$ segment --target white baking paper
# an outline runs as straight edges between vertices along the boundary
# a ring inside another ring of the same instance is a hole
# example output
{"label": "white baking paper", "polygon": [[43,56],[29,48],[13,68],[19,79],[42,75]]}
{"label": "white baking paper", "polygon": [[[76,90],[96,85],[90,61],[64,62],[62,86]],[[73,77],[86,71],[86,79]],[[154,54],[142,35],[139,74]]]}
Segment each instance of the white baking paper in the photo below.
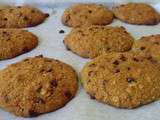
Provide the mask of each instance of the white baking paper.
{"label": "white baking paper", "polygon": [[[72,4],[80,1],[80,0],[41,0],[0,0],[1,5],[8,4],[15,5],[19,5],[28,4],[37,7],[45,12],[49,13],[50,17],[42,24],[38,26],[27,29],[35,34],[39,37],[39,44],[37,48],[25,54],[19,56],[13,59],[8,60],[0,61],[0,67],[1,69],[5,67],[9,64],[14,63],[28,57],[34,56],[42,54],[47,57],[55,58],[65,62],[69,64],[74,67],[78,74],[81,70],[83,66],[90,59],[85,59],[78,56],[69,51],[66,50],[63,44],[63,40],[65,35],[71,30],[67,27],[61,24],[61,16],[65,8]],[[80,86],[78,91],[76,97],[72,100],[64,107],[54,112],[44,114],[34,118],[25,118],[17,117],[11,114],[0,109],[0,120],[160,120],[160,101],[159,101],[131,110],[114,108],[106,104],[103,104],[91,99],[85,92],[81,86]],[[115,19],[111,25],[114,26],[123,26],[137,39],[142,36],[160,33],[160,25],[148,26],[139,26],[127,24]],[[102,3],[110,7],[110,8],[114,5],[121,3],[134,2],[133,0],[81,0],[83,2],[93,2]],[[160,11],[160,0],[155,0],[149,1],[151,0],[144,1],[142,2],[147,2],[153,5],[156,9]],[[66,34],[59,34],[59,30],[64,30]],[[143,0],[134,0],[137,2]]]}

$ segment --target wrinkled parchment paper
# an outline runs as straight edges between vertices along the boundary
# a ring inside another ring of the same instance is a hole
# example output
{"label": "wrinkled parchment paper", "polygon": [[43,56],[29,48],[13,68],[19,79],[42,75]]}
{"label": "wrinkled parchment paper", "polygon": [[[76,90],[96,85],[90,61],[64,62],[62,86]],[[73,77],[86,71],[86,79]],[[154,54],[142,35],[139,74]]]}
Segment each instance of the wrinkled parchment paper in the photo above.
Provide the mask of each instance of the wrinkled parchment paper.
{"label": "wrinkled parchment paper", "polygon": [[[7,4],[14,5],[19,5],[28,4],[36,7],[50,14],[50,16],[45,22],[40,25],[35,27],[27,28],[27,29],[35,34],[39,37],[39,44],[37,48],[32,51],[9,60],[0,61],[0,69],[4,68],[7,65],[21,60],[27,57],[34,56],[42,54],[47,57],[55,58],[65,62],[73,66],[79,75],[79,73],[83,66],[90,59],[84,59],[76,55],[71,52],[66,50],[63,44],[63,40],[65,35],[70,31],[70,28],[66,27],[62,25],[60,19],[64,9],[74,3],[79,2],[93,2],[102,3],[111,8],[111,7],[120,3],[132,2],[136,1],[137,2],[146,2],[152,4],[160,12],[160,0],[145,0],[147,1],[141,0],[0,0],[0,5],[2,6]],[[64,107],[54,112],[44,114],[34,118],[25,118],[17,117],[11,114],[0,109],[0,120],[57,120],[160,120],[160,101],[155,102],[141,107],[133,110],[121,109],[115,108],[105,104],[100,103],[94,100],[91,100],[82,88],[81,85],[78,90],[76,97],[72,100]],[[137,39],[142,36],[160,33],[160,25],[150,26],[141,26],[131,25],[127,24],[115,19],[111,25],[114,26],[123,26]],[[66,34],[59,34],[59,30],[64,30]]]}

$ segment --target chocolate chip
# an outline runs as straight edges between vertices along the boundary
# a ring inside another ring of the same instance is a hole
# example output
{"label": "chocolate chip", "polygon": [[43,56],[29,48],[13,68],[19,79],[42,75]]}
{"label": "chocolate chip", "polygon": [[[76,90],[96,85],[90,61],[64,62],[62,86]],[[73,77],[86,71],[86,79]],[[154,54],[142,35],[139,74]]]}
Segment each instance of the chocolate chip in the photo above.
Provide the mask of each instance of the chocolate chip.
{"label": "chocolate chip", "polygon": [[21,6],[17,6],[17,8],[21,8]]}
{"label": "chocolate chip", "polygon": [[35,10],[31,10],[31,13],[35,13]]}
{"label": "chocolate chip", "polygon": [[51,68],[47,70],[45,71],[47,72],[52,72],[54,70]]}
{"label": "chocolate chip", "polygon": [[7,39],[5,40],[8,41],[11,39],[9,38]]}
{"label": "chocolate chip", "polygon": [[97,65],[93,63],[88,66],[90,67],[95,67]]}
{"label": "chocolate chip", "polygon": [[44,16],[49,17],[49,14],[47,13],[44,14],[46,15]]}
{"label": "chocolate chip", "polygon": [[50,80],[50,84],[54,87],[57,87],[58,84],[56,80],[52,80],[51,82]]}
{"label": "chocolate chip", "polygon": [[63,94],[69,99],[73,98],[72,97],[72,95],[70,91],[67,91]]}
{"label": "chocolate chip", "polygon": [[33,110],[29,110],[29,116],[31,117],[35,117],[39,114]]}
{"label": "chocolate chip", "polygon": [[42,98],[38,97],[33,101],[36,103],[40,103],[45,104],[45,102]]}
{"label": "chocolate chip", "polygon": [[92,11],[90,10],[87,12],[92,13]]}
{"label": "chocolate chip", "polygon": [[102,83],[105,87],[108,81],[107,80],[103,80],[103,83]]}
{"label": "chocolate chip", "polygon": [[127,67],[128,72],[131,68],[129,67]]}
{"label": "chocolate chip", "polygon": [[128,77],[127,80],[128,84],[129,83],[135,82],[135,79],[132,77]]}
{"label": "chocolate chip", "polygon": [[5,31],[3,31],[3,34],[7,34],[7,32]]}
{"label": "chocolate chip", "polygon": [[123,55],[121,55],[120,58],[121,59],[119,60],[126,61],[126,57]]}
{"label": "chocolate chip", "polygon": [[116,68],[115,73],[119,73],[120,71],[121,70],[117,69]]}
{"label": "chocolate chip", "polygon": [[153,43],[159,45],[159,42],[155,42]]}
{"label": "chocolate chip", "polygon": [[140,46],[140,50],[145,50],[146,48],[142,46],[141,48]]}
{"label": "chocolate chip", "polygon": [[91,95],[90,94],[90,99],[95,99],[95,96]]}
{"label": "chocolate chip", "polygon": [[66,46],[66,50],[68,50],[69,52],[70,49],[66,44],[65,48]]}
{"label": "chocolate chip", "polygon": [[112,48],[107,48],[107,52],[108,51]]}
{"label": "chocolate chip", "polygon": [[118,65],[119,65],[119,61],[117,60],[116,59],[113,63],[113,64]]}
{"label": "chocolate chip", "polygon": [[61,34],[66,32],[64,30],[60,30],[59,33]]}
{"label": "chocolate chip", "polygon": [[25,59],[22,61],[26,61],[24,62],[29,61],[29,59]]}
{"label": "chocolate chip", "polygon": [[138,59],[134,57],[133,60],[137,62],[139,62],[139,60]]}
{"label": "chocolate chip", "polygon": [[6,21],[9,19],[5,18],[3,19]]}
{"label": "chocolate chip", "polygon": [[149,60],[153,63],[157,63],[157,60],[156,60],[151,57],[150,60],[148,57],[148,61]]}
{"label": "chocolate chip", "polygon": [[25,15],[23,19],[27,21],[28,19],[27,15],[26,17]]}
{"label": "chocolate chip", "polygon": [[22,51],[26,52],[29,51],[28,47],[24,47]]}

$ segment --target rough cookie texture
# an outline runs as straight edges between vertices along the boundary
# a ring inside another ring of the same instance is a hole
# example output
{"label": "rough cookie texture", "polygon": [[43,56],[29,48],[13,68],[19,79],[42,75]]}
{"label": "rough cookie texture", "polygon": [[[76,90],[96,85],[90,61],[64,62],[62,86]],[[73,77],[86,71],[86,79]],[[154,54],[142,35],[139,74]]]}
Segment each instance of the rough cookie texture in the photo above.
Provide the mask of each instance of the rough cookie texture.
{"label": "rough cookie texture", "polygon": [[144,53],[150,55],[154,58],[158,60],[160,60],[160,34],[158,34],[156,35],[146,36],[139,39],[140,40],[135,41],[134,45],[133,46],[133,51],[136,51]]}
{"label": "rough cookie texture", "polygon": [[113,19],[113,15],[114,16],[112,12],[107,8],[101,5],[93,4],[89,4],[79,3],[81,4],[76,4],[65,10],[63,15],[62,16],[62,23],[65,25],[72,27],[77,27],[89,25],[105,25],[111,23]]}
{"label": "rough cookie texture", "polygon": [[113,12],[116,17],[125,22],[133,24],[146,25],[153,25],[158,24],[160,20],[160,16],[158,12],[151,6],[144,3],[127,3],[129,4],[122,5],[115,7],[113,7]]}
{"label": "rough cookie texture", "polygon": [[42,13],[41,11],[35,8],[34,8],[27,6],[19,6],[17,7],[8,7],[0,9],[0,28],[19,28],[30,27],[35,26],[43,22],[49,15],[47,14]]}
{"label": "rough cookie texture", "polygon": [[124,29],[126,28],[120,27],[102,26],[91,26],[87,27],[75,28],[64,38],[64,43],[68,49],[69,48],[72,51],[81,56],[81,57],[92,58],[96,57],[106,52],[116,51],[117,52],[122,52],[130,50],[132,46],[134,38],[133,40],[132,36]]}
{"label": "rough cookie texture", "polygon": [[33,49],[34,48],[38,45],[38,39],[35,35],[31,33],[26,30],[14,29],[0,29],[0,60],[5,59],[7,59],[15,57],[19,55],[27,52]]}
{"label": "rough cookie texture", "polygon": [[61,107],[62,107],[74,97],[76,93],[78,87],[77,84],[77,77],[75,72],[72,68],[72,67],[64,63],[54,59],[46,58],[45,58],[41,56],[40,56],[32,58],[28,58],[20,62],[10,65],[6,68],[5,69],[0,71],[0,107],[16,115],[26,117],[31,117],[44,113],[48,112],[53,111]]}
{"label": "rough cookie texture", "polygon": [[97,99],[98,101],[106,103],[116,107],[125,108],[134,108],[154,101],[160,98],[160,71],[158,67],[157,68],[158,63],[151,58],[147,56],[148,57],[138,54],[139,53],[127,52],[125,53],[111,53],[102,55],[94,59],[86,64],[83,69],[81,75],[82,82],[85,89],[91,96],[93,98]]}

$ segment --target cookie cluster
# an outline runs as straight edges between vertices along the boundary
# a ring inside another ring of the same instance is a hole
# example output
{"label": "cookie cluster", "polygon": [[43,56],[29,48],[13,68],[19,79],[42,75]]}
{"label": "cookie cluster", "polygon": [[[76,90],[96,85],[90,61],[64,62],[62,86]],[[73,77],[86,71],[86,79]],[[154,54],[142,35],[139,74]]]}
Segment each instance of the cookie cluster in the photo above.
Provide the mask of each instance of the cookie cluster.
{"label": "cookie cluster", "polygon": [[[116,6],[111,10],[105,6],[91,3],[78,3],[66,9],[65,10],[61,18],[62,24],[73,28],[65,37],[63,42],[66,48],[81,57],[91,59],[83,68],[81,72],[81,82],[84,88],[91,98],[110,105],[121,108],[133,108],[141,106],[160,99],[160,36],[159,34],[147,36],[141,38],[135,41],[135,38],[122,26],[110,26],[114,18],[116,18],[126,23],[140,25],[155,25],[159,23],[160,19],[159,13],[150,5],[143,3],[129,3],[124,5]],[[4,69],[0,71],[0,107],[18,116],[27,117],[31,117],[56,110],[66,105],[76,94],[78,87],[78,79],[77,74],[71,66],[61,61],[51,58],[41,56],[30,57],[8,66]],[[35,8],[27,6],[19,6],[15,7],[7,7],[0,9],[0,60],[10,59],[30,51],[38,45],[38,37],[29,31],[20,29],[20,28],[33,27],[44,22],[49,15]],[[65,33],[62,29],[59,33]]]}

